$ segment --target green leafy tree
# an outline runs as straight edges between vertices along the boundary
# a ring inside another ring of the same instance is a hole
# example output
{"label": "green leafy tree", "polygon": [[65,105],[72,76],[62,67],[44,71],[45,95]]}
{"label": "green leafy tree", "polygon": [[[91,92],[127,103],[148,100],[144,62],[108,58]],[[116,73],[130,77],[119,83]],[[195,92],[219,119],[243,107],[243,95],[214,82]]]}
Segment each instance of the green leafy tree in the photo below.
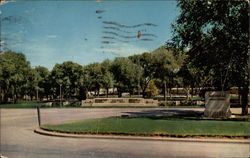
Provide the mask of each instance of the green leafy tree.
{"label": "green leafy tree", "polygon": [[[191,88],[191,95],[193,95],[194,91],[195,90],[193,89],[198,87],[200,90],[200,88],[213,87],[213,82],[214,80],[210,74],[208,75],[206,74],[201,70],[194,67],[192,67],[192,65],[188,63],[184,63],[179,72],[178,71],[177,76],[181,77],[182,81],[182,87],[184,87],[187,91],[187,98],[189,93],[189,88]],[[204,97],[204,96],[203,92],[201,96]],[[212,73],[211,70],[210,73]]]}
{"label": "green leafy tree", "polygon": [[26,94],[28,94],[29,95],[31,100],[33,100],[34,95],[38,101],[38,93],[39,93],[38,91],[40,90],[39,83],[42,79],[41,78],[41,77],[38,72],[34,69],[30,69],[27,75],[27,83],[25,84]]}
{"label": "green leafy tree", "polygon": [[13,74],[14,76],[15,71],[15,67],[13,63],[12,65],[11,59],[10,61],[7,57],[6,59],[6,55],[2,54],[0,56],[0,86],[1,98],[1,102],[3,102],[3,103],[7,102],[9,97],[11,97],[10,90],[11,92],[11,88],[10,79]]}
{"label": "green leafy tree", "polygon": [[12,98],[15,103],[17,102],[18,98],[24,95],[25,89],[25,85],[27,82],[27,77],[30,70],[30,65],[28,61],[26,61],[25,55],[21,53],[18,53],[9,51],[0,54],[0,75],[1,73],[0,80],[0,86],[2,98],[2,102],[4,102],[8,101],[8,98]]}
{"label": "green leafy tree", "polygon": [[161,86],[163,90],[164,98],[165,101],[166,97],[166,90],[167,86],[169,88],[169,92],[171,92],[171,89],[174,85],[174,78],[176,77],[177,73],[180,69],[183,63],[185,56],[181,53],[175,54],[175,51],[171,50],[172,49],[167,49],[164,47],[159,47],[159,48],[155,50],[152,52],[153,56],[155,59],[155,65],[154,63],[155,68],[155,72],[154,77],[159,78],[161,81]]}
{"label": "green leafy tree", "polygon": [[138,55],[134,55],[129,57],[130,60],[134,63],[140,66],[140,68],[142,72],[142,76],[140,78],[139,76],[140,82],[140,88],[142,89],[142,93],[143,97],[144,98],[146,94],[146,89],[150,81],[154,78],[156,71],[155,62],[156,64],[155,59],[152,54],[153,53],[145,52],[145,53]]}
{"label": "green leafy tree", "polygon": [[81,83],[81,78],[83,74],[82,66],[76,63],[69,61],[66,62],[61,63],[63,64],[56,64],[52,70],[51,73],[51,78],[53,81],[53,87],[55,88],[57,96],[59,95],[60,91],[60,86],[61,84],[62,95],[68,97],[66,98],[79,95],[79,90]]}
{"label": "green leafy tree", "polygon": [[84,67],[85,71],[85,84],[84,84],[86,89],[89,91],[90,89],[90,91],[94,91],[96,95],[100,96],[99,95],[99,93],[102,86],[102,82],[103,78],[102,73],[102,67],[100,63],[93,63],[88,65]]}
{"label": "green leafy tree", "polygon": [[112,88],[114,84],[114,79],[113,75],[110,70],[111,68],[111,61],[107,59],[105,60],[101,63],[102,79],[102,87],[106,89],[106,96],[108,97],[109,92],[109,88]]}
{"label": "green leafy tree", "polygon": [[36,68],[35,66],[35,70],[39,76],[38,85],[38,91],[36,92],[39,92],[38,97],[40,93],[40,98],[42,98],[46,96],[48,100],[48,96],[50,93],[50,83],[48,81],[50,73],[48,69],[45,67],[41,66],[37,66]]}
{"label": "green leafy tree", "polygon": [[206,76],[212,76],[213,80],[213,86],[221,90],[226,90],[233,86],[242,87],[242,114],[247,114],[248,112],[248,56],[247,57],[248,50],[249,30],[248,1],[216,1],[212,0],[208,1],[196,1],[190,0],[184,1],[178,0],[178,7],[180,7],[180,14],[176,22],[173,26],[173,32],[174,32],[172,40],[168,44],[179,49],[187,49],[188,61],[196,68],[203,71]]}
{"label": "green leafy tree", "polygon": [[148,85],[146,89],[146,93],[148,97],[153,97],[157,95],[158,95],[158,89],[154,82],[154,80],[151,80]]}
{"label": "green leafy tree", "polygon": [[131,94],[133,94],[138,84],[138,78],[139,80],[142,73],[140,66],[139,66],[135,64],[130,60],[128,58],[122,57],[117,57],[113,62],[111,66],[111,72],[113,73],[115,81],[116,81],[116,85],[118,93],[118,96],[121,97],[122,92],[128,92]]}
{"label": "green leafy tree", "polygon": [[82,80],[80,90],[80,94],[83,94],[83,97],[80,99],[87,99],[88,97],[88,92],[91,91],[91,90],[93,86],[93,79],[91,75],[91,69],[92,71],[91,65],[86,65],[84,66],[83,67],[83,75],[81,79]]}

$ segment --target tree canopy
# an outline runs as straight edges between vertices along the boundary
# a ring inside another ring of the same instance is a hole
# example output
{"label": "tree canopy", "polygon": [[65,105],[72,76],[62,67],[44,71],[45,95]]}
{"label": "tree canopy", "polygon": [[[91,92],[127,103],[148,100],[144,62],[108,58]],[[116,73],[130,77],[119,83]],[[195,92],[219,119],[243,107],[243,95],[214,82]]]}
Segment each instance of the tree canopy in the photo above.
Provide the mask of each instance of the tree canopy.
{"label": "tree canopy", "polygon": [[173,40],[168,42],[168,46],[186,51],[188,56],[186,61],[190,66],[200,70],[207,76],[212,76],[212,82],[210,82],[210,86],[216,87],[221,90],[226,90],[233,86],[243,87],[242,93],[244,105],[243,114],[247,113],[248,74],[248,52],[249,30],[249,22],[248,7],[249,5],[247,1],[194,1],[190,0],[186,1],[178,0],[178,6],[182,11],[173,26]]}
{"label": "tree canopy", "polygon": [[0,56],[0,64],[1,62],[0,71],[0,85],[2,97],[2,100],[7,101],[8,97],[12,96],[14,102],[16,102],[19,96],[17,95],[22,94],[24,95],[26,90],[27,90],[26,82],[28,79],[30,67],[30,63],[26,60],[25,55],[21,53],[17,53],[9,51],[8,52],[2,53]]}

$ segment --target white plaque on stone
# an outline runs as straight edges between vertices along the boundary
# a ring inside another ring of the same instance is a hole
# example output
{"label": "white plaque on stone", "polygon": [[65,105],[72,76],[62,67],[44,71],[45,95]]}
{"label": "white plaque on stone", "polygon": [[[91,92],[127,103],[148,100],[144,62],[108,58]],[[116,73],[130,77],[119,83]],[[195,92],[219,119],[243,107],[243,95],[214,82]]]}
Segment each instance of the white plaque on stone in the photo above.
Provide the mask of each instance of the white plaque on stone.
{"label": "white plaque on stone", "polygon": [[230,117],[231,113],[230,108],[230,92],[228,91],[208,91],[210,92],[206,92],[205,97],[205,107],[204,116],[207,117],[214,117],[212,118],[221,117]]}

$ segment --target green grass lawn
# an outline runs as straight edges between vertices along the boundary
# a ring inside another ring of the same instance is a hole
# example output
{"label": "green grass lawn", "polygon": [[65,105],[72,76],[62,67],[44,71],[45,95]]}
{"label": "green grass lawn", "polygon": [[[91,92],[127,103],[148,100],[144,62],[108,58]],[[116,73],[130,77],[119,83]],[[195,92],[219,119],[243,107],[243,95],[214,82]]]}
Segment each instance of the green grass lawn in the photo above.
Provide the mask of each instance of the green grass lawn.
{"label": "green grass lawn", "polygon": [[186,136],[230,136],[228,137],[241,136],[245,137],[249,136],[250,128],[250,122],[244,121],[232,121],[210,120],[193,120],[167,117],[163,118],[159,117],[136,117],[130,118],[112,117],[110,118],[96,119],[92,119],[75,122],[63,124],[43,125],[42,128],[48,130],[62,132],[78,133],[107,134],[113,134],[136,135],[147,135]]}
{"label": "green grass lawn", "polygon": [[44,106],[43,104],[36,101],[19,101],[18,103],[14,104],[2,104],[1,103],[0,108],[36,108],[38,106],[42,107]]}

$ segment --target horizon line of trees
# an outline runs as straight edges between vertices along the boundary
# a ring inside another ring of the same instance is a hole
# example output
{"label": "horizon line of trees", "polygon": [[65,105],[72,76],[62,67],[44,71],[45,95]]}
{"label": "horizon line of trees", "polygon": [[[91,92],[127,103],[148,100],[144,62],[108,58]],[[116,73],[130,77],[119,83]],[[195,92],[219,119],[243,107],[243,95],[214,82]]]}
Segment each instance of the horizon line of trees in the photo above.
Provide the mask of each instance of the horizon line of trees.
{"label": "horizon line of trees", "polygon": [[18,99],[24,98],[26,95],[30,98],[43,99],[41,98],[53,99],[58,98],[60,94],[60,88],[63,98],[70,98],[75,97],[79,99],[86,99],[88,92],[93,91],[97,95],[99,95],[100,89],[105,89],[107,95],[110,88],[116,88],[119,98],[125,92],[132,94],[138,93],[140,91],[143,97],[154,95],[156,95],[156,89],[149,94],[150,89],[155,89],[156,85],[160,89],[167,88],[171,88],[178,84],[180,85],[180,79],[174,79],[184,60],[185,56],[182,54],[176,55],[173,51],[162,46],[154,51],[127,57],[117,57],[113,60],[106,59],[100,63],[96,62],[81,66],[83,65],[69,61],[64,62],[60,64],[56,64],[50,72],[46,67],[39,66],[32,68],[23,53],[18,53],[10,51],[2,52],[0,56],[0,95],[1,93],[0,102],[5,103],[10,99],[16,103]]}
{"label": "horizon line of trees", "polygon": [[[165,100],[167,93],[171,96],[171,89],[174,87],[181,87],[186,89],[188,94],[191,89],[190,95],[194,94],[194,88],[199,88],[212,87],[218,90],[222,89],[221,85],[217,85],[217,81],[221,78],[217,78],[210,76],[206,76],[204,72],[191,66],[187,61],[186,51],[174,50],[163,46],[151,52],[147,52],[126,57],[117,57],[113,60],[105,59],[102,63],[96,62],[81,66],[83,65],[69,61],[64,62],[60,64],[56,64],[50,72],[46,67],[40,66],[33,68],[31,67],[24,54],[10,51],[1,53],[0,58],[0,95],[1,93],[0,102],[5,103],[11,100],[16,103],[18,99],[22,99],[26,97],[40,99],[46,98],[49,99],[55,99],[60,97],[60,89],[63,98],[76,98],[80,100],[88,98],[88,92],[94,92],[97,97],[101,89],[105,89],[108,98],[109,88],[116,88],[118,97],[122,97],[122,93],[127,92],[131,95],[141,93],[143,97],[151,97],[157,94],[159,88]],[[228,82],[224,88],[224,90],[228,90],[232,87],[236,87],[236,84]]]}

